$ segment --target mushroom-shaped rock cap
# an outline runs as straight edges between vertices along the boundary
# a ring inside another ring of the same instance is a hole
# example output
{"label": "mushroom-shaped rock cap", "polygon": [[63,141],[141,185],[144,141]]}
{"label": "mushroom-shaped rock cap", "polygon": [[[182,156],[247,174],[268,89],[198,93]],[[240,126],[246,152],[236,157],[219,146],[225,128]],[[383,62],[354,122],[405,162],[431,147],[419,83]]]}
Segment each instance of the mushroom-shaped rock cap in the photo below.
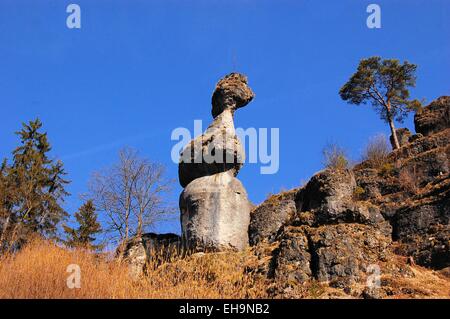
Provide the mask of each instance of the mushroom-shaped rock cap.
{"label": "mushroom-shaped rock cap", "polygon": [[212,115],[214,119],[226,109],[229,109],[233,111],[246,105],[255,97],[254,93],[248,85],[248,81],[246,76],[239,73],[232,73],[227,75],[218,82],[212,97]]}

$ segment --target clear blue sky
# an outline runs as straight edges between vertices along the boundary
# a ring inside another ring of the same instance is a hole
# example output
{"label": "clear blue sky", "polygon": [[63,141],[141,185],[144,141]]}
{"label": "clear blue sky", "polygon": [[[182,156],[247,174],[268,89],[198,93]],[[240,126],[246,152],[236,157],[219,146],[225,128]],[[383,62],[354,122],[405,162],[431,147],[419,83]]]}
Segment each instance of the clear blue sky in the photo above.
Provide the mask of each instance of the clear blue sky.
{"label": "clear blue sky", "polygon": [[[170,152],[174,142],[169,138],[173,129],[180,126],[193,129],[193,119],[202,119],[206,126],[210,121],[210,98],[217,80],[231,71],[245,72],[256,95],[253,102],[235,114],[236,127],[280,128],[280,171],[274,175],[260,175],[258,164],[246,164],[239,175],[253,203],[259,203],[270,193],[297,186],[321,168],[321,150],[328,141],[340,142],[356,160],[370,137],[380,132],[388,135],[388,128],[369,107],[349,106],[339,99],[338,90],[354,71],[360,59],[373,55],[410,61],[419,65],[417,87],[412,92],[413,97],[424,98],[428,101],[450,93],[450,0],[368,1],[356,0],[324,1],[302,0],[171,1],[87,0],[0,0],[0,157],[8,156],[19,141],[13,132],[19,129],[22,122],[39,116],[53,146],[52,156],[62,159],[69,174],[71,196],[64,205],[71,213],[80,205],[79,194],[86,191],[87,182],[91,173],[114,162],[119,148],[126,145],[135,147],[144,155],[167,166],[169,177],[177,178],[177,165],[170,160]],[[382,29],[368,29],[366,25],[366,6],[371,3],[380,4],[382,11]],[[81,8],[82,29],[76,30],[66,28],[66,5],[77,2]],[[178,219],[158,226],[157,232],[179,231]],[[168,200],[177,203],[181,188],[177,185]],[[412,129],[412,122],[410,118],[405,124]]]}

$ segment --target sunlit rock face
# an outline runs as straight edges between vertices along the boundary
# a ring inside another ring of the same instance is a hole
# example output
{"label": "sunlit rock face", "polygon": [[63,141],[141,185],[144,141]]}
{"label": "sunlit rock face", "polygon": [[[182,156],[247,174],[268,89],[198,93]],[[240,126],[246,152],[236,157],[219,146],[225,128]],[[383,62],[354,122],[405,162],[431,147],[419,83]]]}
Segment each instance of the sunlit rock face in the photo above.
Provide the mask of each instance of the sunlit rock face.
{"label": "sunlit rock face", "polygon": [[233,176],[231,172],[225,172],[217,174],[203,177],[194,180],[185,188],[180,197],[181,223],[183,234],[183,239],[187,247],[197,250],[213,250],[213,251],[230,249],[237,250],[243,250],[248,244],[248,227],[250,220],[250,206],[248,200],[246,191],[241,182]]}
{"label": "sunlit rock face", "polygon": [[245,189],[236,177],[245,159],[245,153],[240,141],[236,135],[233,118],[236,110],[248,104],[253,99],[254,94],[248,86],[247,78],[243,75],[236,73],[231,73],[219,81],[212,96],[212,113],[214,120],[204,133],[190,142],[182,152],[179,165],[179,179],[181,186],[185,188],[180,197],[181,222],[183,243],[187,247],[194,250],[223,250],[228,249],[241,250],[248,245],[248,228],[250,217],[250,207]]}

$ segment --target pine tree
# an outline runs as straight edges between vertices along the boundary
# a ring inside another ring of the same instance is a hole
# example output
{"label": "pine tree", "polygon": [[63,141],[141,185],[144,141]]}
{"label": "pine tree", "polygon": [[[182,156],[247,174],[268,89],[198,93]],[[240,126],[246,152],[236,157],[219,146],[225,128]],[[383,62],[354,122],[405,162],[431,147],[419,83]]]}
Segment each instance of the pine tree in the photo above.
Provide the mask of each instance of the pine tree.
{"label": "pine tree", "polygon": [[13,217],[12,214],[12,207],[14,190],[12,189],[8,173],[9,171],[9,167],[5,158],[0,166],[0,253],[8,248],[8,234],[10,234],[11,222]]}
{"label": "pine tree", "polygon": [[102,245],[93,245],[93,243],[96,239],[94,235],[101,232],[101,225],[97,220],[97,216],[95,208],[92,200],[88,200],[87,202],[80,207],[79,211],[75,213],[75,217],[79,226],[78,228],[71,228],[65,225],[63,226],[64,230],[67,235],[67,240],[64,242],[70,247],[81,247],[89,249],[100,249]]}
{"label": "pine tree", "polygon": [[409,100],[409,92],[408,87],[414,87],[416,80],[415,73],[417,66],[406,61],[402,65],[398,60],[392,59],[381,60],[381,57],[369,57],[371,58],[361,60],[356,73],[354,73],[348,82],[341,88],[339,93],[342,99],[351,104],[359,105],[370,102],[375,109],[380,115],[381,119],[389,124],[396,150],[400,147],[395,128],[394,121],[402,122],[408,113],[421,107],[421,103],[417,100]]}
{"label": "pine tree", "polygon": [[13,200],[10,210],[12,229],[11,240],[18,245],[26,241],[28,237],[37,234],[52,238],[56,236],[57,228],[60,221],[68,215],[61,205],[67,193],[64,186],[69,182],[64,179],[65,173],[62,162],[49,159],[48,154],[51,149],[46,133],[41,133],[42,123],[37,119],[23,124],[22,130],[15,133],[20,137],[21,145],[14,150],[12,163],[8,170],[8,180],[14,193]]}

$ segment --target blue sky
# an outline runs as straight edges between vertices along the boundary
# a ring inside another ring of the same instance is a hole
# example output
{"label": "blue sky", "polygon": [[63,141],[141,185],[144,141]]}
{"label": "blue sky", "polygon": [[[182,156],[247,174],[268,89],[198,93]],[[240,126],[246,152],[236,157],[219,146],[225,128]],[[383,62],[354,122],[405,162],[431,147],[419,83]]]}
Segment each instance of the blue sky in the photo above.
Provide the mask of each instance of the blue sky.
{"label": "blue sky", "polygon": [[[351,106],[340,100],[338,91],[353,72],[361,58],[376,55],[418,63],[417,85],[411,96],[429,101],[450,92],[450,0],[412,0],[366,1],[358,0],[324,1],[302,0],[171,1],[87,0],[1,0],[0,7],[0,157],[6,157],[19,141],[13,132],[20,128],[20,123],[39,117],[43,122],[53,148],[52,155],[63,160],[71,182],[69,189],[72,195],[64,206],[72,213],[80,204],[79,194],[85,192],[89,176],[95,171],[111,164],[117,159],[117,150],[124,146],[136,147],[146,157],[166,165],[169,178],[177,178],[177,165],[171,161],[170,152],[175,142],[170,139],[172,130],[177,127],[193,129],[194,119],[202,119],[205,127],[211,122],[210,100],[216,81],[233,70],[245,73],[256,96],[253,102],[235,114],[236,127],[280,128],[280,169],[276,175],[260,175],[260,164],[246,164],[239,174],[252,202],[259,203],[270,193],[297,186],[321,168],[321,150],[328,141],[335,141],[345,147],[356,160],[369,138],[379,133],[389,134],[388,128],[369,107]],[[382,29],[368,29],[366,25],[366,8],[371,2],[381,5]],[[82,28],[78,30],[66,28],[66,6],[71,3],[80,4]],[[179,222],[175,221],[158,225],[157,232],[179,231]],[[181,187],[177,184],[167,200],[177,204]],[[404,124],[413,129],[411,117]]]}

